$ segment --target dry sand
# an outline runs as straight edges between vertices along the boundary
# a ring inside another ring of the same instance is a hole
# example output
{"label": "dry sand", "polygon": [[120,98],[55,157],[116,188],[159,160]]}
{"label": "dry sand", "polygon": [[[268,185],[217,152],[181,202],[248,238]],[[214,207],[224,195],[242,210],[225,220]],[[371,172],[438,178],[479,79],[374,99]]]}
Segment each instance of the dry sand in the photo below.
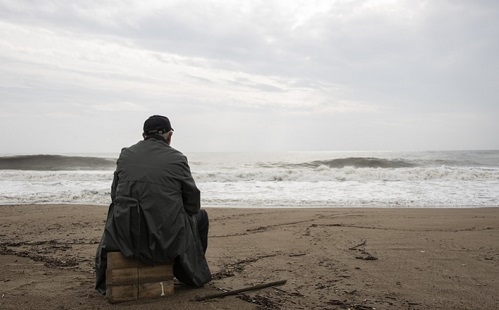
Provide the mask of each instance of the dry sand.
{"label": "dry sand", "polygon": [[[194,290],[177,283],[175,295],[164,299],[155,299],[111,305],[94,290],[93,258],[106,218],[107,206],[73,205],[24,205],[20,206],[0,206],[0,309],[294,309],[499,309],[499,208],[447,209],[368,209],[360,208],[338,209],[230,209],[208,208],[211,220],[209,246],[207,257],[215,279],[203,288]],[[278,280],[287,280],[285,285],[202,302],[195,301],[195,297]]]}

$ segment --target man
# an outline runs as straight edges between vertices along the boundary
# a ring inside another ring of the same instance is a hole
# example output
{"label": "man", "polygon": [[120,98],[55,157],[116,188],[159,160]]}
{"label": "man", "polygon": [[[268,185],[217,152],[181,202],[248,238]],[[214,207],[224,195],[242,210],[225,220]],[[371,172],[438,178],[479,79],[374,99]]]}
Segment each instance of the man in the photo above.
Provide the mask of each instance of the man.
{"label": "man", "polygon": [[192,177],[186,156],[170,146],[173,132],[169,118],[155,114],[145,121],[143,129],[143,140],[128,148],[123,148],[118,160],[111,191],[112,202],[109,209],[104,233],[96,253],[96,289],[102,293],[106,292],[105,275],[107,265],[106,256],[108,251],[120,251],[124,256],[137,259],[148,264],[167,262],[174,262],[174,275],[180,281],[188,285],[199,287],[211,280],[211,274],[204,255],[207,247],[208,227],[208,217],[206,211],[200,209],[200,193]]}

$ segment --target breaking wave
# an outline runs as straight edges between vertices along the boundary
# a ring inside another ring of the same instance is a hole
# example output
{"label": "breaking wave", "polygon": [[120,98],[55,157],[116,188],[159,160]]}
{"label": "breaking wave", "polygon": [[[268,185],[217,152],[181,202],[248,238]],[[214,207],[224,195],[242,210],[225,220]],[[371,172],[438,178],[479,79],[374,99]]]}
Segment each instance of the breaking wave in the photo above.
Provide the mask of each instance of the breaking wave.
{"label": "breaking wave", "polygon": [[469,167],[465,168],[455,167],[417,167],[384,169],[382,168],[356,168],[352,167],[334,168],[330,168],[324,165],[316,167],[290,168],[240,169],[228,169],[224,171],[199,171],[192,172],[196,181],[205,182],[233,182],[237,183],[242,182],[330,182],[356,181],[360,182],[377,181],[388,181],[392,182],[401,181],[423,181],[436,180],[459,181],[480,181],[497,180],[499,177],[499,169],[495,168],[479,168]]}
{"label": "breaking wave", "polygon": [[70,156],[54,155],[22,155],[20,156],[0,157],[0,170],[40,170],[47,171],[70,170],[107,170],[115,168],[115,159],[102,158],[96,157]]}
{"label": "breaking wave", "polygon": [[[499,201],[499,151],[471,151],[443,152],[380,153],[375,151],[363,157],[366,152],[330,153],[288,153],[284,154],[212,153],[194,154],[190,164],[194,178],[202,193],[203,205],[219,206],[288,207],[343,207],[347,206],[384,207],[454,207],[497,206]],[[0,204],[51,203],[85,203],[106,204],[110,203],[110,190],[116,165],[113,153],[100,155],[63,156],[43,155],[0,157]]]}
{"label": "breaking wave", "polygon": [[314,161],[302,164],[300,165],[311,167],[315,167],[326,166],[330,168],[342,168],[346,167],[363,168],[401,168],[414,167],[415,164],[399,159],[386,159],[370,157],[350,157],[346,158],[341,158],[329,160],[322,160]]}

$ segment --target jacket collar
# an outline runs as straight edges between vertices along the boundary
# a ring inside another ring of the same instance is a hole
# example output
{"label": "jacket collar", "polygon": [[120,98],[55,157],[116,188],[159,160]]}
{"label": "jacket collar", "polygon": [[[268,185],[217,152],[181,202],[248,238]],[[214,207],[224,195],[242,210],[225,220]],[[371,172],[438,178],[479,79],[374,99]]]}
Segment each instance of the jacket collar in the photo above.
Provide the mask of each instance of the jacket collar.
{"label": "jacket collar", "polygon": [[153,134],[148,136],[146,136],[148,137],[143,140],[159,140],[166,143],[166,142],[162,136],[158,134]]}

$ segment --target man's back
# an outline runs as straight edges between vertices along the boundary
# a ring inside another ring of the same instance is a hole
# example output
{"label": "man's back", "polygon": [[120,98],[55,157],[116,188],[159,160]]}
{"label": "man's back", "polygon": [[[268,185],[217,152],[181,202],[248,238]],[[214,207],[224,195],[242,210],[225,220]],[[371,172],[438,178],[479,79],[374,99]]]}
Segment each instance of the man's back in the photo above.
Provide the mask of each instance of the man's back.
{"label": "man's back", "polygon": [[168,208],[186,209],[191,215],[199,211],[200,205],[200,193],[196,186],[191,174],[186,157],[181,153],[168,145],[164,141],[157,139],[147,139],[136,144],[128,148],[123,149],[117,163],[116,177],[118,183],[113,185],[113,190],[116,186],[116,193],[113,193],[113,200],[118,196],[126,196],[134,198],[144,203],[149,207],[160,208],[168,206]]}
{"label": "man's back", "polygon": [[[200,193],[192,177],[186,156],[168,145],[173,129],[169,128],[166,139],[164,134],[144,135],[144,140],[130,147],[123,149],[118,160],[111,191],[112,202],[109,211],[104,234],[97,251],[96,261],[97,289],[103,291],[105,285],[106,253],[110,251],[120,251],[125,257],[134,257],[148,264],[175,261],[174,274],[180,281],[190,285],[201,286],[212,279],[205,257],[208,222],[206,211],[200,209]],[[200,239],[198,228],[204,230],[202,241]]]}
{"label": "man's back", "polygon": [[[141,259],[151,262],[162,262],[171,260],[187,250],[191,238],[183,236],[190,226],[188,209],[192,215],[200,210],[200,193],[192,179],[186,158],[179,152],[167,145],[164,141],[157,139],[149,139],[140,142],[129,148],[124,148],[117,163],[117,167],[113,184],[113,200],[117,211],[122,212],[115,218],[115,222],[123,220],[122,226],[126,226],[129,218],[135,215],[122,214],[135,204],[139,208],[142,221],[136,225],[143,225],[140,229],[142,235],[123,240],[117,237],[115,241],[124,253],[133,246],[133,242],[138,238],[142,244],[140,252]],[[129,223],[133,230],[134,223]],[[113,228],[107,230],[112,232]]]}

